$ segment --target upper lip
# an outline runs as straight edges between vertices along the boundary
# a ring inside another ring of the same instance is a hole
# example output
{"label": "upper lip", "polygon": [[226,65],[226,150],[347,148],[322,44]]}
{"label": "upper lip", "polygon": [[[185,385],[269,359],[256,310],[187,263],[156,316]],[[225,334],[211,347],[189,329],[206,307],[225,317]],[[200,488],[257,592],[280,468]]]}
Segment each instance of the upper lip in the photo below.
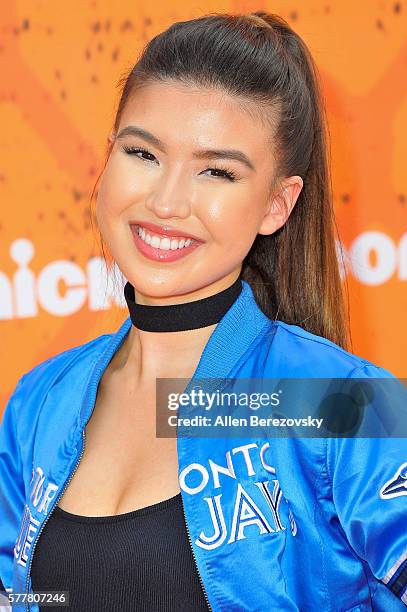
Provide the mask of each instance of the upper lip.
{"label": "upper lip", "polygon": [[205,242],[196,236],[182,230],[174,228],[170,226],[162,226],[155,224],[151,222],[143,221],[130,221],[129,224],[131,226],[140,226],[145,229],[149,230],[155,234],[170,237],[182,237],[189,238],[195,240],[199,242]]}

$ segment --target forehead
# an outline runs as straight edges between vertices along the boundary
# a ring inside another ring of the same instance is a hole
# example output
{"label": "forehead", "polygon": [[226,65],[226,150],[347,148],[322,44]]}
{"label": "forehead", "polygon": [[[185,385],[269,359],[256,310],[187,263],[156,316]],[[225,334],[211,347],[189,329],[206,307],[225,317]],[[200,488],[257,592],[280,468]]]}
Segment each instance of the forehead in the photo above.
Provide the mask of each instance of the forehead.
{"label": "forehead", "polygon": [[263,150],[270,147],[272,131],[271,111],[266,109],[256,102],[240,98],[219,89],[200,87],[196,85],[188,85],[178,82],[157,83],[153,82],[138,89],[128,98],[117,130],[129,125],[136,124],[151,131],[170,146],[173,143],[195,146],[233,146],[254,150]]}

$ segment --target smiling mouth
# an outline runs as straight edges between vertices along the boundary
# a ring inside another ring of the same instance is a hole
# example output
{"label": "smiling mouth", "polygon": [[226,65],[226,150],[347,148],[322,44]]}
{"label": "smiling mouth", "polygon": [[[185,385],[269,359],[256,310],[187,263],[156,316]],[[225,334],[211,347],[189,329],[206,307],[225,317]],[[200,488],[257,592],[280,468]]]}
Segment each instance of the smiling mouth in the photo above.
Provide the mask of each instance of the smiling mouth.
{"label": "smiling mouth", "polygon": [[132,226],[132,230],[138,235],[140,239],[148,245],[154,248],[166,251],[173,250],[181,250],[190,246],[201,244],[201,242],[190,238],[184,237],[164,235],[160,235],[144,228],[138,224]]}

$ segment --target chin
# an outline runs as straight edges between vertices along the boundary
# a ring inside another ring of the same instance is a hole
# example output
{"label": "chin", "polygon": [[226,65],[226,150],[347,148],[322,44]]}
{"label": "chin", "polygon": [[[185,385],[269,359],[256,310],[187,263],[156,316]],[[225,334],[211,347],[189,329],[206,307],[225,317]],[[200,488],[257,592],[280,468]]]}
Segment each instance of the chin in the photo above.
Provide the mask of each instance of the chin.
{"label": "chin", "polygon": [[193,286],[185,285],[175,279],[155,282],[147,281],[141,278],[136,278],[133,274],[133,282],[130,277],[128,279],[135,289],[136,293],[149,298],[166,298],[179,296],[190,293],[195,291],[199,291],[200,287],[198,286]]}

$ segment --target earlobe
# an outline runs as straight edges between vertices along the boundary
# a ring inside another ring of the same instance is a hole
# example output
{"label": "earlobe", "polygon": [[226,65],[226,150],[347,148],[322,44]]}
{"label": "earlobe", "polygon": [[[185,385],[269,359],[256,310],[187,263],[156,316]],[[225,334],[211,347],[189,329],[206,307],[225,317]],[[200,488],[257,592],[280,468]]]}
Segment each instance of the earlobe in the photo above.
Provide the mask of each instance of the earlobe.
{"label": "earlobe", "polygon": [[258,232],[259,234],[268,235],[272,234],[284,224],[288,216],[286,210],[284,198],[280,195],[281,196],[274,196],[272,200],[267,209],[267,211],[263,218],[261,226]]}

